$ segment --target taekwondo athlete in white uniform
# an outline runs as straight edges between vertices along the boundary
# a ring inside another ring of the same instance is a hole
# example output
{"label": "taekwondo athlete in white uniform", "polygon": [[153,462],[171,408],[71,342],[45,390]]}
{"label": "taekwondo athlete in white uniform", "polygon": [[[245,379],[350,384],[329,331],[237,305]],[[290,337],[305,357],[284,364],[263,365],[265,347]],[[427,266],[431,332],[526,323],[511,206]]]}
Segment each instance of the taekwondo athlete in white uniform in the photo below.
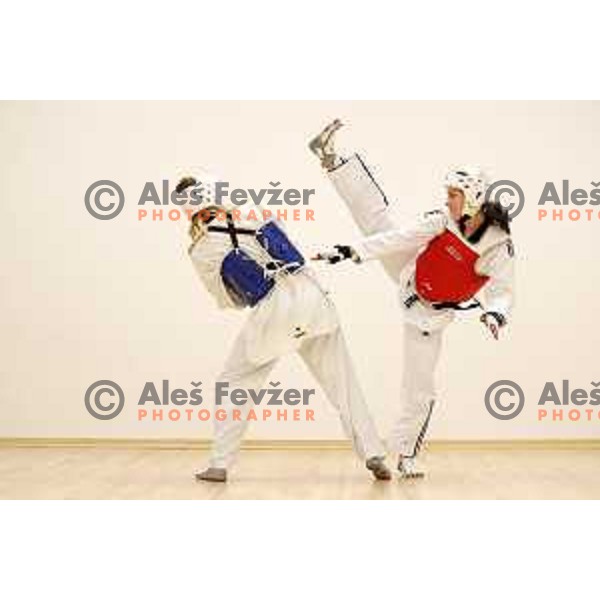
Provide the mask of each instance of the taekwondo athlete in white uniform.
{"label": "taekwondo athlete in white uniform", "polygon": [[[217,380],[236,388],[260,390],[277,361],[287,353],[297,351],[338,412],[345,433],[351,439],[355,451],[377,480],[391,480],[391,473],[384,461],[385,450],[368,409],[343,335],[335,306],[317,280],[312,270],[278,221],[270,220],[259,224],[255,221],[234,220],[231,210],[213,205],[204,207],[192,217],[190,231],[192,239],[189,255],[201,281],[222,309],[248,310],[249,315]],[[224,482],[237,455],[248,423],[244,417],[249,405],[235,406],[227,399],[220,407],[227,412],[227,419],[214,421],[215,429],[212,451],[208,468],[195,474],[197,480]],[[196,180],[187,176],[178,183],[177,192],[181,193],[196,184]],[[233,410],[242,411],[242,419],[231,418]],[[227,219],[217,219],[218,211]]]}
{"label": "taekwondo athlete in white uniform", "polygon": [[425,213],[410,224],[402,221],[359,155],[354,153],[347,158],[339,156],[334,147],[334,136],[342,124],[337,119],[310,142],[309,147],[319,158],[336,190],[348,207],[358,227],[366,237],[351,245],[338,245],[314,258],[334,263],[346,259],[359,263],[379,258],[385,270],[399,288],[404,317],[404,369],[398,417],[389,438],[389,449],[398,454],[398,469],[401,477],[423,477],[423,472],[416,464],[415,460],[424,440],[436,398],[435,372],[439,357],[443,331],[454,319],[457,310],[482,309],[481,321],[496,340],[509,319],[513,298],[514,254],[507,211],[499,202],[486,201],[485,193],[489,183],[478,169],[462,168],[449,172],[444,183],[447,191],[446,208]]}

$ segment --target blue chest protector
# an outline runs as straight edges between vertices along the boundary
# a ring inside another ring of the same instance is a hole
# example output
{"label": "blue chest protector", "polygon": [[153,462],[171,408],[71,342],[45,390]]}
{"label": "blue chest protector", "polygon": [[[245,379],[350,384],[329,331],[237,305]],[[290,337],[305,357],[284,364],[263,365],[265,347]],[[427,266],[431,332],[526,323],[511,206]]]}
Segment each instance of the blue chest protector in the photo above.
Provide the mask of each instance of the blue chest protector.
{"label": "blue chest protector", "polygon": [[[234,227],[232,215],[227,213],[227,227],[217,226],[209,226],[208,230],[229,234],[233,248],[225,257],[221,266],[221,277],[229,293],[240,305],[253,307],[261,301],[275,285],[274,275],[279,272],[296,273],[305,263],[305,259],[291,242],[283,230],[274,221],[269,221],[256,230]],[[273,260],[264,266],[255,261],[249,254],[239,247],[238,234],[252,235],[265,250]]]}

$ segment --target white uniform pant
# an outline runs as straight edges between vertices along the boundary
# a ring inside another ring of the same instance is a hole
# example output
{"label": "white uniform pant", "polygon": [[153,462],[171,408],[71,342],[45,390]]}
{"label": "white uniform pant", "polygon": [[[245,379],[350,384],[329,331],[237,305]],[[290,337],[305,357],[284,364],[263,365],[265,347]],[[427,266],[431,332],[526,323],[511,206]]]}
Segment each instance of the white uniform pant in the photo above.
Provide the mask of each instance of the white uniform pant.
{"label": "white uniform pant", "polygon": [[413,457],[418,453],[426,433],[436,397],[435,382],[435,372],[441,349],[443,330],[437,330],[430,332],[425,332],[413,324],[406,321],[404,328],[403,353],[403,368],[401,392],[401,399],[397,416],[388,440],[388,447],[392,451],[408,457]]}
{"label": "white uniform pant", "polygon": [[[298,325],[296,321],[303,311],[292,310],[287,313],[290,319],[284,319],[280,311],[276,322],[270,322],[269,315],[277,310],[267,306],[262,315],[256,314],[251,315],[235,342],[234,347],[218,380],[228,382],[230,388],[259,389],[263,387],[271,371],[286,351],[297,351],[339,414],[344,431],[350,439],[357,454],[362,460],[375,456],[383,456],[385,451],[368,409],[352,363],[342,331],[337,323],[331,328],[332,319],[338,320],[335,308],[315,284],[297,279],[295,283],[302,286],[307,295],[322,294],[323,307],[313,311],[313,317],[301,324],[305,335],[298,340],[291,337],[287,349],[282,347],[280,334],[283,327],[292,333]],[[227,397],[218,408],[226,411],[227,419],[220,421],[215,420],[215,434],[210,466],[220,468],[229,468],[237,456],[243,436],[248,426],[247,415],[252,405],[248,403],[241,406],[234,406]],[[258,322],[262,331],[259,340],[260,347],[268,346],[271,330],[278,354],[270,357],[264,352],[256,352],[253,347]],[[231,419],[233,410],[240,411],[240,420]],[[286,290],[274,290],[284,298],[289,295]]]}
{"label": "white uniform pant", "polygon": [[[439,357],[444,326],[421,328],[412,320],[410,311],[427,311],[421,306],[415,306],[405,311],[403,372],[398,416],[388,439],[389,449],[405,456],[416,455],[424,438],[435,399],[435,373]],[[398,223],[383,192],[359,156],[355,155],[328,175],[340,196],[345,202],[362,233],[368,236],[392,230]],[[404,252],[386,256],[381,261],[386,271],[395,283],[399,283],[401,271],[416,259],[416,252]],[[437,315],[432,313],[431,317],[434,321]]]}

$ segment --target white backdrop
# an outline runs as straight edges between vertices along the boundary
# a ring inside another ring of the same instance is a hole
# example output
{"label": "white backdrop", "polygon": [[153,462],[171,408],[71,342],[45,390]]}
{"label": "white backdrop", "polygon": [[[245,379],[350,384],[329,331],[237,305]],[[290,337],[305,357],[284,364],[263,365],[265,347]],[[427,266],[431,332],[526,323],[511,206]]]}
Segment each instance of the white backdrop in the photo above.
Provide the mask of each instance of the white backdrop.
{"label": "white backdrop", "polygon": [[[169,223],[137,222],[135,202],[146,181],[172,180],[199,167],[215,170],[241,187],[267,188],[269,181],[281,181],[284,187],[314,188],[315,223],[288,224],[291,232],[305,246],[356,239],[356,228],[307,149],[306,139],[335,115],[351,124],[341,138],[347,147],[362,149],[390,197],[398,198],[407,214],[430,208],[447,166],[462,163],[480,163],[498,178],[515,180],[524,188],[528,202],[513,226],[518,259],[516,308],[510,329],[500,344],[489,340],[474,316],[454,325],[448,332],[440,374],[441,401],[432,426],[432,437],[440,439],[498,439],[528,437],[596,437],[600,432],[600,419],[575,423],[536,422],[536,402],[545,382],[569,379],[574,387],[590,388],[600,377],[596,356],[600,335],[595,312],[600,296],[596,267],[600,252],[598,237],[600,222],[538,222],[536,201],[546,181],[572,180],[574,187],[590,188],[590,182],[600,180],[597,164],[597,143],[600,133],[600,102],[396,102],[7,102],[0,104],[0,195],[4,207],[0,240],[3,273],[2,316],[2,414],[0,436],[209,437],[209,423],[137,422],[135,404],[145,382],[169,379],[173,386],[188,388],[193,379],[210,389],[244,316],[218,312],[198,282],[184,252],[179,229]],[[358,268],[344,265],[323,275],[335,296],[363,385],[382,433],[390,426],[398,398],[401,357],[401,316],[395,292],[378,266]],[[315,403],[316,423],[253,423],[251,438],[333,439],[343,437],[336,418],[319,391]],[[124,189],[128,201],[123,212],[112,221],[94,220],[85,209],[83,199],[86,188],[98,179],[113,179]],[[494,420],[482,403],[486,388],[499,378],[517,381],[528,399],[522,414],[511,422]],[[113,379],[125,390],[125,410],[113,421],[95,421],[85,410],[83,399],[87,386],[99,379]],[[284,360],[272,377],[289,387],[313,387],[313,382],[296,357]]]}

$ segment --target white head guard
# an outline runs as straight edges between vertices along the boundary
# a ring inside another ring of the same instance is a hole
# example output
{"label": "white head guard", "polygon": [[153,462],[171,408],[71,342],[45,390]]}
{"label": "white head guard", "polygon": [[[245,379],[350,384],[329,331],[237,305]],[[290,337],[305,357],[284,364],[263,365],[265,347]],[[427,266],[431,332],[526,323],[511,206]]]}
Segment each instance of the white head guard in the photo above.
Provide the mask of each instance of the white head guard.
{"label": "white head guard", "polygon": [[465,199],[463,214],[470,217],[474,216],[480,209],[483,204],[485,197],[485,193],[489,185],[487,177],[483,174],[479,168],[469,167],[463,167],[451,171],[446,175],[445,184],[446,188],[454,188],[459,189],[464,193]]}

